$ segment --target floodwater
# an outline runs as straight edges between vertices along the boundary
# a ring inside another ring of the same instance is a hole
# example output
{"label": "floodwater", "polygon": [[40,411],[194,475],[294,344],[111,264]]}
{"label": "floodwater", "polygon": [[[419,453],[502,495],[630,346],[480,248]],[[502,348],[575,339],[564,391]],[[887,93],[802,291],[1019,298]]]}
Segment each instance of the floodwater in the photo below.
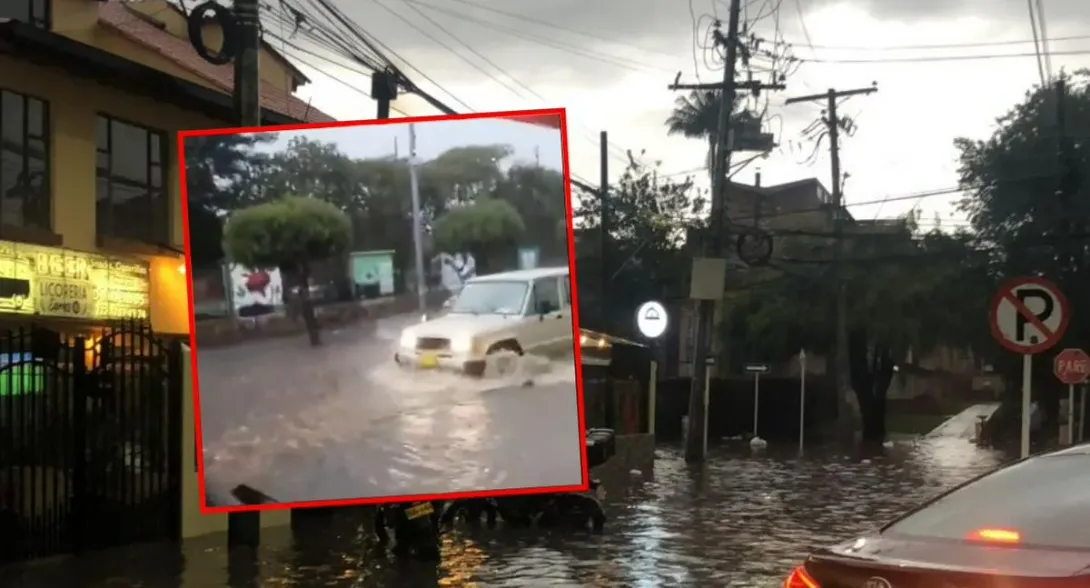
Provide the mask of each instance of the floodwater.
{"label": "floodwater", "polygon": [[47,565],[29,566],[24,573],[0,573],[0,585],[31,588],[73,585],[116,588],[147,586],[211,588],[322,586],[328,587],[435,586],[689,586],[775,587],[810,547],[850,538],[875,527],[925,499],[1003,463],[1004,456],[959,438],[925,438],[893,445],[880,456],[867,458],[817,452],[800,460],[789,450],[753,455],[746,446],[714,446],[705,465],[693,468],[684,464],[679,447],[660,448],[653,472],[630,472],[628,481],[607,480],[610,521],[602,535],[566,532],[516,531],[504,528],[456,531],[444,538],[443,563],[438,567],[402,562],[375,552],[366,531],[353,527],[324,526],[293,539],[289,530],[266,531],[259,551],[229,554],[222,536],[185,543],[180,554],[176,548],[152,547],[96,554]]}
{"label": "floodwater", "polygon": [[[233,504],[229,490],[242,483],[258,489],[282,502],[381,497],[539,486],[573,486],[582,481],[579,409],[573,361],[497,354],[491,357],[483,379],[447,373],[403,369],[392,360],[402,328],[420,319],[418,315],[403,315],[325,333],[325,346],[313,349],[304,337],[256,342],[198,352],[200,410],[208,496],[213,505]],[[502,372],[497,367],[506,360],[511,368]]]}

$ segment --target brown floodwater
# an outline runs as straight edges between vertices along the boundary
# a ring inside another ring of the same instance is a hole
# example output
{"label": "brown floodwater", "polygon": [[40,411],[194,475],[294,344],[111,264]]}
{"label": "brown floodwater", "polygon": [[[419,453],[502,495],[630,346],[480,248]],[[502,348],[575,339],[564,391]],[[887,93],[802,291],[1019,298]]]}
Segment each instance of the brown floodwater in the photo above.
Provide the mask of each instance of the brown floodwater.
{"label": "brown floodwater", "polygon": [[32,564],[0,571],[0,585],[31,588],[71,586],[113,588],[143,587],[216,588],[323,586],[333,588],[457,586],[624,586],[643,587],[697,585],[765,588],[777,586],[786,571],[799,562],[809,547],[850,538],[882,523],[923,500],[1007,461],[1005,455],[976,447],[963,438],[934,438],[896,443],[879,456],[865,457],[819,451],[800,459],[791,451],[753,455],[746,446],[726,445],[713,447],[706,463],[696,468],[684,464],[679,447],[660,447],[653,472],[630,472],[628,481],[608,481],[612,493],[607,499],[610,520],[603,535],[503,529],[457,530],[443,538],[443,561],[438,567],[397,561],[374,549],[369,533],[353,521],[292,535],[290,529],[268,530],[258,551],[227,551],[224,536],[202,538],[177,546],[144,546]]}

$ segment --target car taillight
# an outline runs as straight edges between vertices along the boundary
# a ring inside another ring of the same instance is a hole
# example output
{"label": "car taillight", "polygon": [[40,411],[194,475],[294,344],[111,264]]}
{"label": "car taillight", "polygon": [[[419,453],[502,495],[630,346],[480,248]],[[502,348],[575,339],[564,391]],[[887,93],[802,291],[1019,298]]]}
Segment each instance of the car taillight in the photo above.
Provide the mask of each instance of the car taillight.
{"label": "car taillight", "polygon": [[799,566],[793,570],[783,583],[783,588],[821,588],[819,584],[808,574],[803,566]]}
{"label": "car taillight", "polygon": [[1020,543],[1021,538],[1019,532],[1011,529],[995,528],[982,528],[967,534],[966,540],[997,544],[1006,544],[1011,545]]}

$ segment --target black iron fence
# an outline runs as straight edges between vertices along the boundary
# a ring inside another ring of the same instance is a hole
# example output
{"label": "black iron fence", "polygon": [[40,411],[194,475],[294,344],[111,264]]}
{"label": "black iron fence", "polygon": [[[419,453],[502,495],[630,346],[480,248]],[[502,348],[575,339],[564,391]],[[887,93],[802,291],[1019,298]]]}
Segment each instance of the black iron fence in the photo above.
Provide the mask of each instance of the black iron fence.
{"label": "black iron fence", "polygon": [[182,368],[180,344],[157,338],[144,323],[128,322],[112,325],[97,336],[66,336],[52,330],[28,326],[0,333],[0,561],[8,562],[126,544],[180,537]]}

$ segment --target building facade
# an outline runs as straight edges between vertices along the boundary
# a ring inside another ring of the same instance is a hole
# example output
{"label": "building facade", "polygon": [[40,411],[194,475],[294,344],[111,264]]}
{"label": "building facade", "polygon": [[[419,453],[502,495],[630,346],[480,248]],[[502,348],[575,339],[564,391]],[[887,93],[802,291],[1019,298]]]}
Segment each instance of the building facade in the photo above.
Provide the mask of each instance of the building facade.
{"label": "building facade", "polygon": [[[185,37],[185,15],[162,0],[123,3],[82,0],[6,0],[0,4],[0,127],[3,137],[0,196],[0,263],[5,252],[18,258],[15,265],[30,276],[89,286],[30,293],[30,304],[3,300],[25,295],[19,287],[7,293],[0,284],[0,316],[20,312],[50,318],[96,321],[120,317],[148,319],[157,333],[179,335],[188,333],[182,218],[175,132],[182,130],[230,126],[232,119],[229,92],[233,82],[232,65],[215,66],[201,59]],[[266,48],[261,56],[267,124],[329,120],[291,94],[306,78],[283,58]],[[57,273],[59,259],[64,259],[67,269],[111,267],[110,272]],[[78,298],[108,291],[109,305]],[[21,279],[0,266],[0,279]],[[208,43],[214,43],[217,29],[209,22]]]}
{"label": "building facade", "polygon": [[[186,349],[189,326],[182,203],[178,169],[177,131],[232,126],[232,65],[212,65],[199,57],[187,38],[186,16],[166,1],[2,0],[0,4],[0,431],[0,562],[130,543],[179,539],[189,522],[213,519],[197,514],[194,427]],[[260,54],[263,124],[328,121],[332,119],[292,95],[308,79],[267,45]],[[205,23],[204,39],[213,47],[221,33],[213,23]]]}

